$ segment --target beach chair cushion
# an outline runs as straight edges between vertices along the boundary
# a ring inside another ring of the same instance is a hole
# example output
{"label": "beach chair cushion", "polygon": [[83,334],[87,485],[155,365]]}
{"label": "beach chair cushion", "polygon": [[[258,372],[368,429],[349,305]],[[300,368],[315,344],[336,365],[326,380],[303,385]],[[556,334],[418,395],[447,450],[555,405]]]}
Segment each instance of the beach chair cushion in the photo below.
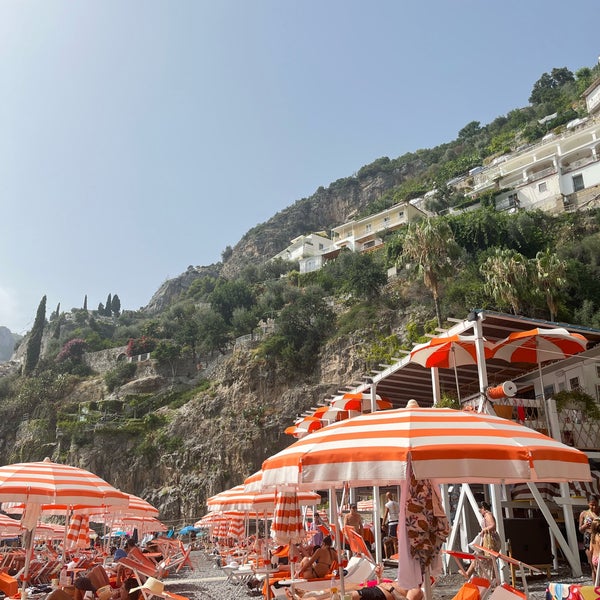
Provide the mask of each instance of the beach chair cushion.
{"label": "beach chair cushion", "polygon": [[480,600],[480,593],[479,588],[476,584],[469,582],[465,582],[459,589],[458,591],[452,599],[453,600]]}

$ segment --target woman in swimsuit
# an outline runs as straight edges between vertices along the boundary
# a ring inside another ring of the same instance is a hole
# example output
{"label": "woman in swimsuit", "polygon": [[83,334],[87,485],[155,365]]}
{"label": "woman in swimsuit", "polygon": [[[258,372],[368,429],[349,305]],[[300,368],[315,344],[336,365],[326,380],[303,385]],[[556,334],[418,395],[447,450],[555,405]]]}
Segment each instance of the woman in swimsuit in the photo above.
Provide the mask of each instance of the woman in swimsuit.
{"label": "woman in swimsuit", "polygon": [[307,579],[315,579],[324,577],[330,570],[332,564],[337,558],[336,552],[332,549],[332,540],[330,536],[324,536],[321,547],[317,548],[310,557],[305,557],[300,561],[298,576]]}
{"label": "woman in swimsuit", "polygon": [[[383,565],[378,565],[375,570],[379,582],[375,585],[366,586],[356,589],[356,585],[350,587],[354,589],[346,588],[346,592],[350,592],[351,600],[423,600],[423,591],[419,588],[415,588],[408,590],[401,587],[395,582],[390,581],[382,582],[381,577],[383,570]],[[307,591],[303,593],[299,584],[294,591],[294,595],[288,588],[285,591],[288,600],[325,600],[330,598],[331,593],[329,589],[318,592],[312,591]]]}

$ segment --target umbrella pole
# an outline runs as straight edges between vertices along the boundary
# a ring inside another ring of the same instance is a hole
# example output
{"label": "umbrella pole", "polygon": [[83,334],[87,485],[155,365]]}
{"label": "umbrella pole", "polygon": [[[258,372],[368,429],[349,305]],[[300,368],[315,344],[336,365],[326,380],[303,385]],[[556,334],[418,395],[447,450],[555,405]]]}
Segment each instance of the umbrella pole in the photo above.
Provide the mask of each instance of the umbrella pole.
{"label": "umbrella pole", "polygon": [[461,397],[459,384],[457,368],[457,364],[454,344],[451,345],[452,360],[455,376],[455,380],[457,392],[457,397],[460,404],[461,401]]}
{"label": "umbrella pole", "polygon": [[341,557],[342,556],[341,552],[342,540],[341,524],[339,520],[337,502],[337,495],[334,487],[330,488],[330,497],[332,500],[332,518],[336,525],[335,531],[336,533],[336,546],[338,565],[338,570],[340,578],[340,590],[341,598],[345,596],[344,576]]}
{"label": "umbrella pole", "polygon": [[28,596],[27,589],[31,559],[33,554],[34,548],[35,524],[32,529],[27,531],[27,539],[25,559],[22,578],[21,600],[26,600]]}

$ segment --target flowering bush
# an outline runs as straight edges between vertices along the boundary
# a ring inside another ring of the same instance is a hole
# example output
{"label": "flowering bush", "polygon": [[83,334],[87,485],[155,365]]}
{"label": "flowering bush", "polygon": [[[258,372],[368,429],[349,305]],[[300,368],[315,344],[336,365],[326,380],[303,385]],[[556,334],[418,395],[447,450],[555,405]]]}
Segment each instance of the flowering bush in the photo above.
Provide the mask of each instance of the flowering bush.
{"label": "flowering bush", "polygon": [[84,339],[76,338],[66,342],[56,359],[59,362],[63,362],[67,360],[71,360],[74,362],[80,362],[87,347],[87,343]]}
{"label": "flowering bush", "polygon": [[154,338],[143,336],[137,339],[130,339],[128,343],[126,353],[128,357],[136,356],[138,355],[152,352],[156,347],[157,342]]}

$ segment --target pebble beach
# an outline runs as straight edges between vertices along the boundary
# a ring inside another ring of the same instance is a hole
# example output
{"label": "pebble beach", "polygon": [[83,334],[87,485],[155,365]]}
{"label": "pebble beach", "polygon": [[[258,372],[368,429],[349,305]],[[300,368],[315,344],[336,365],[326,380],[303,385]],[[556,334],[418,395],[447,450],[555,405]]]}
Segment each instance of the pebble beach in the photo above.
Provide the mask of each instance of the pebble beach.
{"label": "pebble beach", "polygon": [[[190,600],[246,600],[250,598],[263,598],[254,593],[244,584],[228,580],[226,573],[201,551],[196,551],[191,554],[195,570],[187,570],[165,580],[165,588],[170,591],[186,597]],[[440,576],[432,589],[434,600],[451,600],[465,581],[461,575],[454,574]],[[548,580],[543,576],[527,577],[529,596],[530,600],[544,600]],[[566,583],[577,583],[583,585],[591,585],[591,576],[584,566],[584,575],[579,578],[573,578],[567,569],[561,569],[557,572],[553,572],[550,581]],[[397,567],[387,564],[384,573],[384,577],[391,579],[397,578]],[[523,589],[519,580],[516,584],[517,589]]]}

